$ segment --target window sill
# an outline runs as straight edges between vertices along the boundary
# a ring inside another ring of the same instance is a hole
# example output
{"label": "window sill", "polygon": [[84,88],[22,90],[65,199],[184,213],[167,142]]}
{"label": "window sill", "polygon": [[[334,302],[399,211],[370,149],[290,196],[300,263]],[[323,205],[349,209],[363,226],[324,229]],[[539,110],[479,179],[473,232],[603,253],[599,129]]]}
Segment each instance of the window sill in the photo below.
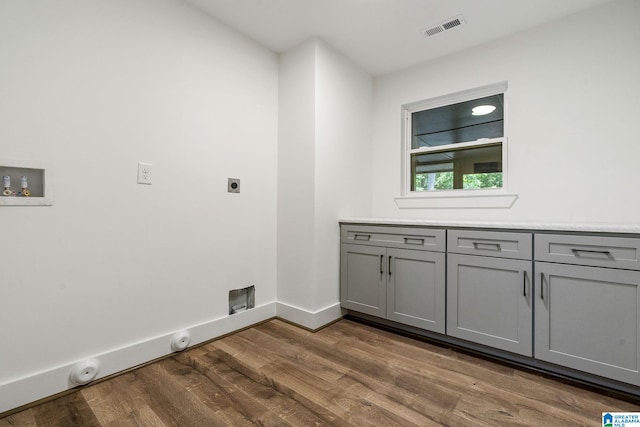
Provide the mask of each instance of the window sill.
{"label": "window sill", "polygon": [[475,194],[451,195],[438,195],[434,194],[397,197],[394,199],[397,206],[401,209],[510,209],[518,198],[518,194]]}

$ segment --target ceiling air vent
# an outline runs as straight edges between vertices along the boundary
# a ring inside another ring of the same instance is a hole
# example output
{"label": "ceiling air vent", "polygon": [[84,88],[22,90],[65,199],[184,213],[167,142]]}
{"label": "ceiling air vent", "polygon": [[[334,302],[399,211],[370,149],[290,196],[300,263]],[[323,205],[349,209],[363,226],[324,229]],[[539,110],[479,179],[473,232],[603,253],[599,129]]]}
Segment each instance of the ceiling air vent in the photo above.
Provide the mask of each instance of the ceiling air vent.
{"label": "ceiling air vent", "polygon": [[430,37],[443,32],[460,26],[466,23],[462,15],[457,16],[439,24],[428,28],[424,31],[424,35]]}

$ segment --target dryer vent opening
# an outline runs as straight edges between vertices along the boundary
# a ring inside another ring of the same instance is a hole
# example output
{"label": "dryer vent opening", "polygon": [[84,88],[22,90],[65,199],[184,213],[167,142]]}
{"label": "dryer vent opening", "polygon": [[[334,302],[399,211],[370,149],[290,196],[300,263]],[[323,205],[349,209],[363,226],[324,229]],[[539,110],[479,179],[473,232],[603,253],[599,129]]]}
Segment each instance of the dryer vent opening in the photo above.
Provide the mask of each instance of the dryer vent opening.
{"label": "dryer vent opening", "polygon": [[234,314],[240,312],[242,312],[255,307],[255,285],[250,286],[245,288],[233,290],[229,290],[229,314]]}

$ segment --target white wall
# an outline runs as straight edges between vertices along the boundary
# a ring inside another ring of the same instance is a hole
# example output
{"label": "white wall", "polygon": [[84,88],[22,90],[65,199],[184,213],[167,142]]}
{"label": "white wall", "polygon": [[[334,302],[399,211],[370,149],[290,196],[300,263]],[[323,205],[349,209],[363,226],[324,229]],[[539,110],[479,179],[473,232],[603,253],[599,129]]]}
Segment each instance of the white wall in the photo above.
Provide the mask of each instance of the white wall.
{"label": "white wall", "polygon": [[288,51],[280,56],[279,65],[278,190],[278,266],[277,270],[278,300],[301,308],[308,309],[313,306],[313,293],[315,266],[315,174],[315,103],[316,55],[315,42],[311,41]]}
{"label": "white wall", "polygon": [[[621,0],[463,52],[376,79],[374,102],[373,163],[373,216],[380,218],[415,218],[436,220],[584,223],[614,223],[639,224],[640,199],[637,195],[637,161],[640,156],[636,125],[640,110],[640,47],[640,27],[637,23],[640,16],[640,1]],[[398,209],[393,198],[400,195],[401,124],[400,105],[507,80],[507,100],[508,168],[508,193],[518,193],[518,199],[511,209]]]}
{"label": "white wall", "polygon": [[[173,0],[67,0],[30,2],[0,1],[0,158],[50,161],[54,170],[55,199],[52,207],[0,207],[0,220],[3,224],[0,278],[0,412],[53,389],[40,380],[27,390],[27,380],[78,360],[122,348],[130,348],[123,360],[110,366],[119,370],[144,360],[135,345],[180,329],[228,317],[228,290],[255,284],[257,307],[271,307],[262,317],[275,315],[276,279],[277,142],[278,56],[239,35],[182,2]],[[151,162],[155,168],[152,186],[136,185],[137,161]],[[226,193],[227,177],[242,178],[241,194]],[[155,357],[170,351],[167,343],[145,355]],[[242,327],[241,314],[225,327]],[[212,338],[210,330],[197,339]]]}
{"label": "white wall", "polygon": [[317,262],[315,303],[318,308],[337,302],[339,298],[339,233],[338,218],[371,214],[371,150],[373,78],[354,65],[337,51],[325,43],[318,43],[316,92],[317,96],[315,157],[316,161],[315,176],[316,182],[315,205],[317,247],[316,258]]}
{"label": "white wall", "polygon": [[338,304],[339,295],[339,236],[338,219],[347,216],[369,216],[371,211],[370,180],[371,172],[370,141],[373,79],[319,39],[312,39],[280,56],[280,71],[278,213],[278,314],[311,328],[323,325],[332,316],[340,315]]}

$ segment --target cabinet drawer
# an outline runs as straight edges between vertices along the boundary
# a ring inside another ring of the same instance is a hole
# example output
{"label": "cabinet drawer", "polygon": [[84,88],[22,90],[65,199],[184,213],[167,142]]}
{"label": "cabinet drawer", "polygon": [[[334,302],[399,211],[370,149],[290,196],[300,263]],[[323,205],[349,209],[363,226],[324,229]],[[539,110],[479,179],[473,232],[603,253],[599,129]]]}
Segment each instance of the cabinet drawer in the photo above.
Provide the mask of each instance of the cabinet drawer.
{"label": "cabinet drawer", "polygon": [[449,230],[447,239],[448,247],[448,252],[453,253],[476,255],[527,260],[532,259],[532,233],[503,232],[464,230]]}
{"label": "cabinet drawer", "polygon": [[636,238],[598,236],[582,236],[551,234],[535,234],[535,260],[543,261],[579,265],[618,268],[625,269],[640,270],[640,239]]}
{"label": "cabinet drawer", "polygon": [[341,225],[341,242],[346,243],[409,249],[427,250],[441,252],[445,251],[446,238],[445,237],[446,233],[444,229],[379,226],[347,225]]}

